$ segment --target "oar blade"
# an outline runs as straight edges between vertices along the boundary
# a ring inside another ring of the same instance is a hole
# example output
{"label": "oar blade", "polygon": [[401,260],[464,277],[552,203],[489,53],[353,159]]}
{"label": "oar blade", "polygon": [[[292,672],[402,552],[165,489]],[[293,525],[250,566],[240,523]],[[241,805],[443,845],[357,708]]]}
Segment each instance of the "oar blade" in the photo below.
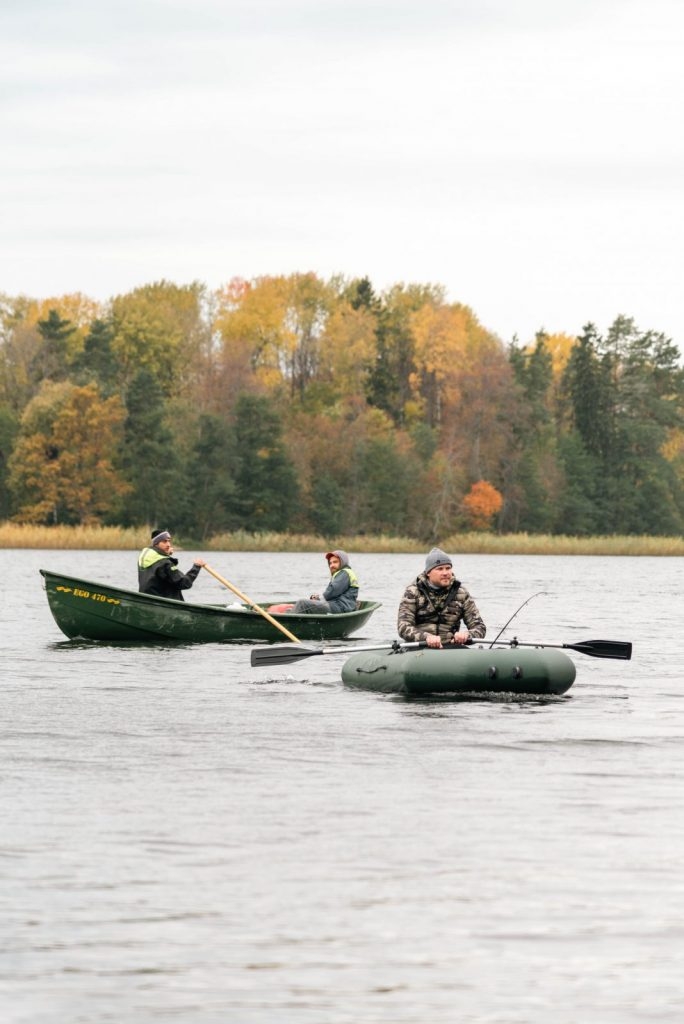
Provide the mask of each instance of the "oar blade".
{"label": "oar blade", "polygon": [[631,660],[632,652],[632,646],[631,642],[627,642],[604,640],[581,641],[576,644],[566,644],[565,646],[579,652],[593,657],[622,660]]}
{"label": "oar blade", "polygon": [[280,665],[294,662],[303,658],[324,653],[321,649],[309,648],[299,645],[287,645],[253,649],[250,656],[252,666]]}
{"label": "oar blade", "polygon": [[360,646],[321,647],[317,648],[305,647],[301,644],[295,645],[272,646],[267,648],[252,649],[251,654],[251,665],[256,666],[285,664],[315,655],[340,655],[349,656],[358,652],[377,651],[393,651],[398,653],[402,651],[423,648],[427,646],[426,641],[403,643],[394,640],[381,645]]}

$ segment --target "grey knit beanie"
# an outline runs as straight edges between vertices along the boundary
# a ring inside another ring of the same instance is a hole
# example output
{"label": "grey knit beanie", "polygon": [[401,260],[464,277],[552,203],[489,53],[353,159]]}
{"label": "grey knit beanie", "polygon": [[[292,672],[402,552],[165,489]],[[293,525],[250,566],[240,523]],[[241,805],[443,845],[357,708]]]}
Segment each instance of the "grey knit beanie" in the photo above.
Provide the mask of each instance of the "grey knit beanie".
{"label": "grey knit beanie", "polygon": [[437,566],[444,565],[452,566],[452,558],[440,549],[435,547],[427,555],[425,563],[425,572],[428,573]]}

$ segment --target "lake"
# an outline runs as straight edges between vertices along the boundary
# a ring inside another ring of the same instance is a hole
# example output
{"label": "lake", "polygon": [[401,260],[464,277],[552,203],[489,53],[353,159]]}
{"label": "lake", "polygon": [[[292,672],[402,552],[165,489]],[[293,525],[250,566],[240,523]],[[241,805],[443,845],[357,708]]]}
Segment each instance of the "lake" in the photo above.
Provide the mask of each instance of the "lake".
{"label": "lake", "polygon": [[[503,636],[527,642],[570,643],[588,639],[631,640],[635,651],[630,663],[573,655],[578,678],[565,697],[482,701],[416,701],[348,689],[339,680],[343,657],[312,658],[282,667],[250,667],[248,645],[164,647],[100,646],[66,641],[50,616],[39,567],[136,589],[135,552],[5,551],[0,551],[3,578],[0,770],[3,822],[0,840],[0,1005],[4,1024],[453,1024],[621,1024],[681,1021],[684,1009],[681,951],[684,934],[684,726],[682,561],[675,558],[456,556],[455,570],[474,595],[492,638],[525,601]],[[324,589],[327,570],[323,555],[211,553],[208,563],[253,599],[275,601]],[[352,643],[384,643],[396,637],[396,610],[404,587],[424,565],[416,555],[352,556],[364,596],[384,603]],[[205,572],[187,597],[207,602],[236,600]],[[179,553],[181,569],[189,568],[194,552]]]}

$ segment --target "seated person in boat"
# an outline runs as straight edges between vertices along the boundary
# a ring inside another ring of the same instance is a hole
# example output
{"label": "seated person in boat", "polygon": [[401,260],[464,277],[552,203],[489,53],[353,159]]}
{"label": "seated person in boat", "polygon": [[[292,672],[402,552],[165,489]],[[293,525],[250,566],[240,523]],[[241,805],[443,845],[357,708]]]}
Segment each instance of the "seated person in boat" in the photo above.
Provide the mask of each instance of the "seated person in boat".
{"label": "seated person in boat", "polygon": [[164,530],[152,530],[151,546],[143,548],[138,559],[138,580],[140,592],[176,600],[184,600],[182,592],[192,586],[201,569],[207,563],[201,558],[196,558],[186,575],[178,569],[178,559],[172,556],[174,551],[170,533]]}
{"label": "seated person in boat", "polygon": [[452,568],[452,559],[439,548],[433,548],[426,557],[425,569],[406,589],[399,606],[397,627],[400,637],[407,642],[425,641],[429,647],[441,647],[446,644],[464,645],[471,639],[483,639],[486,634],[486,626],[470,593],[454,576]]}
{"label": "seated person in boat", "polygon": [[359,585],[356,575],[350,565],[348,553],[340,549],[326,553],[325,557],[328,563],[331,579],[322,595],[312,594],[309,599],[301,599],[293,604],[281,604],[273,605],[268,608],[269,613],[290,612],[301,614],[326,614],[352,611],[356,609]]}

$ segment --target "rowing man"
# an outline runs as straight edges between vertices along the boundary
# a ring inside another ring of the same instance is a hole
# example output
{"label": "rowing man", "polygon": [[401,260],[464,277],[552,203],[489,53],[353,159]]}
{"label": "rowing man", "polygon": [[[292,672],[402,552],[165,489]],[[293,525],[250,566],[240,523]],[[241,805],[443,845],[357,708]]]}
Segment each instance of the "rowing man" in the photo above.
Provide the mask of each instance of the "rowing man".
{"label": "rowing man", "polygon": [[140,592],[176,600],[183,600],[182,591],[191,588],[201,569],[207,563],[201,558],[196,558],[189,571],[184,575],[178,568],[178,559],[173,556],[174,550],[170,532],[165,530],[152,530],[151,546],[143,548],[138,559],[138,579]]}

